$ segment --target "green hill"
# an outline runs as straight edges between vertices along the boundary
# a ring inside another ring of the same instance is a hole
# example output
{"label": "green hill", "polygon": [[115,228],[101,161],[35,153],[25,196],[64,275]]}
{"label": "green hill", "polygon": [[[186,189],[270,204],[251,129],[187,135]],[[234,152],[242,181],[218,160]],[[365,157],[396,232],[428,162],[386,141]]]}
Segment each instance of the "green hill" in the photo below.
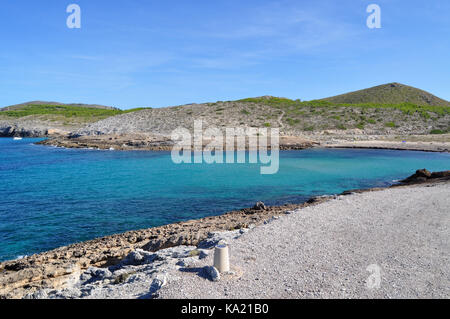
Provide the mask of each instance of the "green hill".
{"label": "green hill", "polygon": [[450,133],[450,103],[427,92],[397,83],[392,83],[320,100],[305,101],[269,96],[265,96],[232,101],[185,105],[172,107],[123,110],[92,105],[62,104],[47,102],[32,102],[0,109],[0,130],[6,131],[3,135],[11,136],[11,131],[27,136],[35,136],[51,128],[58,129],[67,132],[81,132],[88,135],[101,134],[124,134],[145,133],[161,135],[170,135],[173,130],[179,127],[192,128],[195,119],[203,118],[210,126],[220,127],[279,127],[284,135],[300,136],[306,132],[324,134],[344,134],[348,132],[359,132],[365,135],[389,134],[395,135]]}
{"label": "green hill", "polygon": [[120,109],[114,107],[95,104],[68,103],[70,104],[68,104],[59,102],[39,101],[29,101],[31,102],[27,102],[19,104],[8,106],[1,108],[0,107],[0,111],[7,111],[18,110],[26,108],[30,106],[38,106],[42,105],[53,106],[70,106],[75,107],[90,108],[99,109],[114,110],[118,110]]}
{"label": "green hill", "polygon": [[56,116],[62,118],[79,118],[89,122],[106,118],[112,116],[141,110],[142,108],[131,109],[125,111],[117,108],[92,104],[64,104],[56,102],[47,102],[35,101],[6,107],[0,109],[0,117],[13,118],[21,118],[29,116]]}
{"label": "green hill", "polygon": [[123,110],[116,108],[98,105],[74,104],[63,104],[55,102],[46,102],[36,101],[5,107],[0,109],[0,136],[46,136],[50,130],[58,134],[66,134],[70,132],[81,128],[90,123],[96,122],[114,116],[141,110],[142,108]]}
{"label": "green hill", "polygon": [[424,106],[426,105],[431,106],[450,106],[450,102],[437,97],[430,93],[413,87],[398,83],[391,83],[387,84],[381,85],[336,96],[321,99],[332,103],[345,104],[375,103],[386,104],[392,104],[409,103]]}

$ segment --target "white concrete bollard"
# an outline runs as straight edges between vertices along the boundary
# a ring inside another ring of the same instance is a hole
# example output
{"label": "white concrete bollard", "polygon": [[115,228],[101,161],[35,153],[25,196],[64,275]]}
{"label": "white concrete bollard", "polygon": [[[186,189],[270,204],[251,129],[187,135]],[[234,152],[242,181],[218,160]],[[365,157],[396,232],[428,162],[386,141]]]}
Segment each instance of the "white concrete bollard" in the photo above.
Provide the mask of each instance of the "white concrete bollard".
{"label": "white concrete bollard", "polygon": [[216,246],[215,250],[214,259],[214,267],[221,273],[228,272],[230,271],[229,254],[229,249],[227,245],[221,244]]}

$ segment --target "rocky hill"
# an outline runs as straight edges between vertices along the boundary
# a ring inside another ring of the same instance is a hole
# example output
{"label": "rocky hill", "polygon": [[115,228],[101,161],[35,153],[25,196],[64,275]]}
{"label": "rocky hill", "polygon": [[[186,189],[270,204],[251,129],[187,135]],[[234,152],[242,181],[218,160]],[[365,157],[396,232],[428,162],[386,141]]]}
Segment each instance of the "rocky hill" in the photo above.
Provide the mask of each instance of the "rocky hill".
{"label": "rocky hill", "polygon": [[366,89],[356,91],[336,96],[323,99],[323,100],[334,103],[349,103],[353,104],[358,103],[388,103],[392,104],[405,103],[410,103],[418,105],[446,106],[450,107],[450,102],[437,97],[430,93],[416,88],[399,83],[389,83],[387,84],[381,85]]}
{"label": "rocky hill", "polygon": [[23,109],[30,106],[42,105],[59,106],[69,106],[78,107],[91,108],[100,109],[119,110],[119,108],[114,107],[95,104],[70,103],[68,104],[59,102],[39,101],[29,101],[31,102],[27,102],[19,104],[7,106],[0,108],[0,112],[3,111],[10,111]]}
{"label": "rocky hill", "polygon": [[313,136],[325,139],[329,136],[358,136],[432,134],[442,134],[450,132],[450,103],[427,92],[397,83],[391,83],[326,99],[310,101],[293,100],[268,96],[232,101],[187,105],[152,109],[135,109],[124,111],[118,109],[82,107],[71,105],[40,105],[28,104],[17,109],[0,111],[0,136],[24,135],[28,136],[45,135],[49,134],[49,127],[76,136],[121,135],[134,135],[138,134],[168,137],[174,129],[182,127],[192,131],[194,120],[204,120],[204,127],[212,126],[220,128],[231,127],[253,127],[280,128],[281,134],[287,136]]}
{"label": "rocky hill", "polygon": [[106,106],[90,104],[64,104],[56,102],[47,102],[36,101],[5,107],[0,109],[0,137],[5,136],[17,136],[38,137],[50,135],[66,135],[83,127],[90,123],[113,116],[134,111],[134,110],[123,111],[117,108]]}
{"label": "rocky hill", "polygon": [[[325,134],[338,135],[357,134],[361,135],[408,134],[434,134],[450,132],[450,107],[445,105],[414,104],[406,101],[413,100],[416,95],[407,94],[401,102],[397,103],[391,102],[399,100],[391,94],[392,100],[384,97],[379,93],[378,97],[368,98],[369,102],[355,103],[344,102],[340,103],[323,100],[307,101],[293,100],[268,96],[232,101],[189,105],[155,109],[148,109],[112,117],[90,124],[77,132],[81,135],[124,134],[142,133],[168,135],[178,127],[184,127],[192,131],[194,120],[203,119],[205,126],[223,127],[279,127],[282,134],[294,136]],[[392,85],[386,85],[363,91],[365,92],[380,92]],[[374,99],[389,101],[385,103],[373,103]],[[436,101],[444,104],[441,99],[435,100],[430,98],[431,102]]]}

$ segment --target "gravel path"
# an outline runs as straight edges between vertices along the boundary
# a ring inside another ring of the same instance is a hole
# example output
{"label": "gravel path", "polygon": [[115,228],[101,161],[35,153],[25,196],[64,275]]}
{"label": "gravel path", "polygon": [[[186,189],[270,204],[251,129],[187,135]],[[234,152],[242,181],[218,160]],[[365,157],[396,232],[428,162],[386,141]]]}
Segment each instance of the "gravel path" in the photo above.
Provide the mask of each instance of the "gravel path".
{"label": "gravel path", "polygon": [[159,290],[159,298],[450,298],[450,183],[427,186],[417,186],[405,188],[396,188],[346,196],[297,211],[250,230],[238,238],[229,240],[234,275],[225,275],[217,282],[210,281],[194,270],[212,264],[212,254],[188,266],[191,271],[177,271],[177,276]]}

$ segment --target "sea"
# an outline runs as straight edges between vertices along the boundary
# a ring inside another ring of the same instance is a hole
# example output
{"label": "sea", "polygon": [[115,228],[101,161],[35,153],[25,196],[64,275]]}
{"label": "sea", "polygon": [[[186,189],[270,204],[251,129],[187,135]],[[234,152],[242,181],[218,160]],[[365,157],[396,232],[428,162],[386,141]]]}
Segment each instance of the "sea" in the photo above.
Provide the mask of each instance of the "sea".
{"label": "sea", "polygon": [[351,189],[389,186],[413,174],[417,169],[426,168],[431,171],[450,170],[450,154],[429,152],[359,149],[324,149],[318,148],[294,151],[280,151],[279,172],[272,175],[262,175],[260,171],[261,163],[223,164],[176,164],[172,161],[170,152],[152,151],[112,151],[58,148],[33,144],[41,139],[25,139],[0,138],[0,261],[15,259],[66,245],[107,235],[168,224],[181,221],[222,214],[230,211],[252,206],[260,200],[269,205],[304,202],[312,196],[336,194]]}

